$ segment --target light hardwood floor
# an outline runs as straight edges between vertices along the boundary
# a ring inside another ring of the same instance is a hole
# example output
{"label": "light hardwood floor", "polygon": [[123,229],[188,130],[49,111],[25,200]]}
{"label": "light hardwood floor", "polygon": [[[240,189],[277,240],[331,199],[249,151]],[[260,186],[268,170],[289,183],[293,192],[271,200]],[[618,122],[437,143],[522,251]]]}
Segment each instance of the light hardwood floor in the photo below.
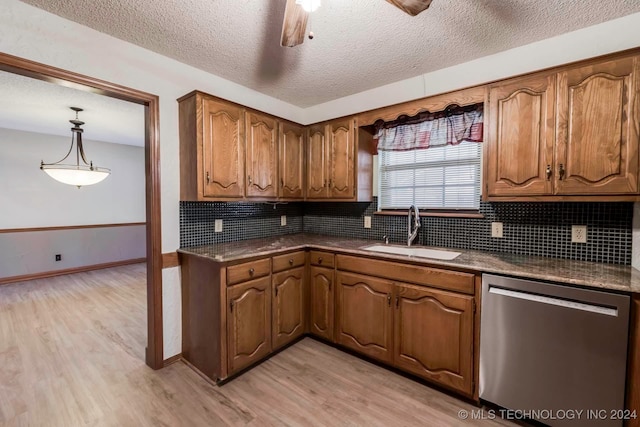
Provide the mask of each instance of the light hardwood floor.
{"label": "light hardwood floor", "polygon": [[273,426],[423,426],[512,425],[503,421],[464,421],[458,418],[458,410],[478,409],[457,399],[308,338],[287,349],[222,387],[212,386],[182,363],[178,362],[160,371],[153,371],[144,365],[145,328],[145,265],[133,265],[98,271],[0,286],[0,424],[10,426],[222,426],[226,425]]}

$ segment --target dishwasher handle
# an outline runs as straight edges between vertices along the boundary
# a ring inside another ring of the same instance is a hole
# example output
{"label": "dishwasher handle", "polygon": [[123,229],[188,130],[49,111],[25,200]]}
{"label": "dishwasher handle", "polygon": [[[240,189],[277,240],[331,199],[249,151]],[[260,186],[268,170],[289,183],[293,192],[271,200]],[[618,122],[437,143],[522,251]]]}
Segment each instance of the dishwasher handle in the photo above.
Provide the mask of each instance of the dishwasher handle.
{"label": "dishwasher handle", "polygon": [[489,285],[488,293],[534,302],[562,307],[565,308],[589,312],[615,317],[618,317],[618,309],[599,305],[566,299],[545,295],[536,294],[523,291]]}

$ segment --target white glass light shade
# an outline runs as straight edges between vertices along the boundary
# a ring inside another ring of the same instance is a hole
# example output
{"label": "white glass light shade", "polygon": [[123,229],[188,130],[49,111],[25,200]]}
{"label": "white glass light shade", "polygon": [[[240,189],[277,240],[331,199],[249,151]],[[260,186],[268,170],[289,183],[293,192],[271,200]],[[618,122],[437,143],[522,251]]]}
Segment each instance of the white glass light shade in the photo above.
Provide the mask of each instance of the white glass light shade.
{"label": "white glass light shade", "polygon": [[301,5],[306,12],[313,12],[317,10],[321,5],[321,0],[296,0],[296,4],[297,4]]}
{"label": "white glass light shade", "polygon": [[77,186],[79,188],[82,186],[92,185],[100,182],[107,178],[110,174],[110,170],[108,169],[94,167],[94,170],[73,165],[57,165],[53,166],[43,166],[42,168],[49,176],[58,181],[65,184]]}

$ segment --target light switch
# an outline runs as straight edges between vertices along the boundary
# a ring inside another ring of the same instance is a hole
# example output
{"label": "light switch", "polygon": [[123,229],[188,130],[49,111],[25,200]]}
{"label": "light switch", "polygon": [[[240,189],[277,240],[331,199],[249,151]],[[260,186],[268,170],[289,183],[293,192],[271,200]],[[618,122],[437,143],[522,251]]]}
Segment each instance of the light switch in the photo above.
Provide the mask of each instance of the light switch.
{"label": "light switch", "polygon": [[501,222],[492,222],[491,225],[491,237],[496,238],[503,238],[503,223]]}
{"label": "light switch", "polygon": [[282,215],[281,218],[281,226],[286,226],[287,224],[287,219],[286,215]]}
{"label": "light switch", "polygon": [[372,218],[371,216],[364,216],[364,228],[371,228],[372,224],[371,222]]}
{"label": "light switch", "polygon": [[215,219],[214,224],[214,232],[219,233],[223,231],[223,220],[221,219]]}

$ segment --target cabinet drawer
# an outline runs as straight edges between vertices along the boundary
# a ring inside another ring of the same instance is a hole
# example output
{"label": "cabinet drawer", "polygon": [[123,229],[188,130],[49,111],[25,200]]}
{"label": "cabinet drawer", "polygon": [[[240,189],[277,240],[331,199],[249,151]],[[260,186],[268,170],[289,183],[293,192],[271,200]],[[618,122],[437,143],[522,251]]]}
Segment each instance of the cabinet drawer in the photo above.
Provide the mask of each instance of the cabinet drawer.
{"label": "cabinet drawer", "polygon": [[337,255],[337,268],[341,270],[381,277],[394,280],[471,294],[474,293],[475,274],[429,267],[425,267],[408,264],[378,260],[362,257],[358,257],[343,255]]}
{"label": "cabinet drawer", "polygon": [[298,252],[290,253],[273,257],[272,269],[274,273],[282,271],[287,269],[305,265],[305,252],[303,251]]}
{"label": "cabinet drawer", "polygon": [[269,275],[271,267],[270,264],[270,258],[265,258],[267,259],[258,260],[227,267],[227,285],[233,285],[245,281]]}
{"label": "cabinet drawer", "polygon": [[331,268],[333,268],[335,264],[334,258],[334,254],[327,252],[319,251],[315,251],[311,250],[310,253],[310,264],[313,265]]}

